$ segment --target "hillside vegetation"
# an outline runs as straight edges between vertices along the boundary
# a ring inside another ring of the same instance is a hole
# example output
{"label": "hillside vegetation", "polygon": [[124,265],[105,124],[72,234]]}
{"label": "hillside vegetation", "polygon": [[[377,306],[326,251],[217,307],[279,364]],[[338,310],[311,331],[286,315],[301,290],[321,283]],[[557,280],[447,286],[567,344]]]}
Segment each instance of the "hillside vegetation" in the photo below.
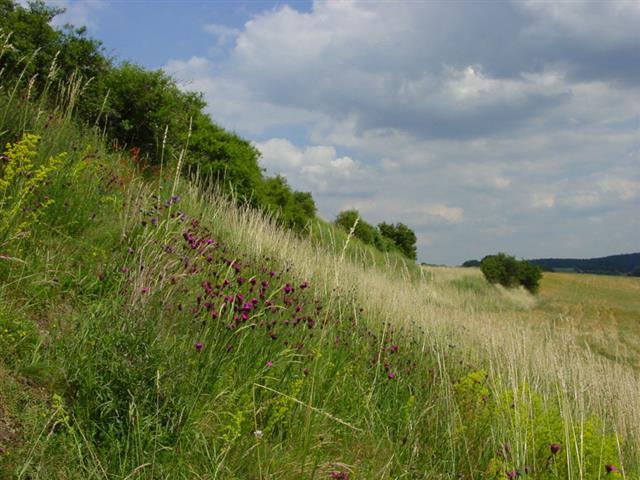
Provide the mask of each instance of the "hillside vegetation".
{"label": "hillside vegetation", "polygon": [[[554,292],[572,288],[570,279],[555,287],[552,276],[544,276],[539,299],[522,289],[507,290],[486,283],[474,269],[420,269],[402,257],[365,246],[346,232],[314,218],[305,237],[284,227],[271,211],[234,198],[222,184],[186,174],[190,150],[178,143],[162,168],[148,169],[137,152],[114,145],[103,126],[86,123],[79,111],[83,101],[78,82],[52,82],[40,95],[29,94],[30,81],[12,78],[0,88],[0,431],[0,478],[33,479],[445,479],[557,479],[638,478],[640,474],[640,411],[637,372],[620,342],[611,342],[605,356],[569,329],[554,328]],[[570,297],[557,294],[576,309],[593,287]],[[636,304],[623,294],[615,305],[635,311]],[[536,322],[538,311],[551,321],[548,327]]]}

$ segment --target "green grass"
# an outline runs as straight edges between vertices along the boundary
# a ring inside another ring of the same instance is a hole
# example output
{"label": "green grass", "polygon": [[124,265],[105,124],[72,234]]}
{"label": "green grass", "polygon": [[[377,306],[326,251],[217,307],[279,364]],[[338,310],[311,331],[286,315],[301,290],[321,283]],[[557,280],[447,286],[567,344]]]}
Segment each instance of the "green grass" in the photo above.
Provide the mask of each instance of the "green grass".
{"label": "green grass", "polygon": [[[17,142],[25,130],[41,135],[35,163],[66,151],[65,160],[33,196],[54,199],[23,234],[2,244],[0,295],[0,478],[77,478],[328,479],[465,478],[502,479],[515,470],[524,478],[636,478],[639,473],[637,383],[625,365],[586,353],[580,342],[545,334],[546,329],[521,328],[538,311],[558,310],[546,276],[538,301],[526,292],[493,288],[475,274],[451,269],[421,269],[367,248],[322,221],[313,227],[311,240],[279,229],[274,222],[213,192],[184,182],[173,164],[162,177],[142,178],[124,153],[106,149],[98,135],[75,126],[66,116],[47,124],[40,105],[9,98],[0,91],[3,141]],[[609,295],[635,312],[634,301],[612,285]],[[566,299],[577,306],[597,285]],[[606,474],[605,464],[615,464],[624,474]],[[549,449],[553,442],[563,446],[556,456]]]}

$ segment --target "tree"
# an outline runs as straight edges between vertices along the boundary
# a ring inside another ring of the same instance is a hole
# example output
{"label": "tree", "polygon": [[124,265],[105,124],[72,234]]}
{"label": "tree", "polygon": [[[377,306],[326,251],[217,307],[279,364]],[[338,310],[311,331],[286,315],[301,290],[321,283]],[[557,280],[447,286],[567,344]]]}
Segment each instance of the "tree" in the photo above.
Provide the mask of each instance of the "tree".
{"label": "tree", "polygon": [[336,216],[335,224],[343,228],[345,231],[350,232],[355,224],[354,235],[366,244],[371,245],[375,245],[377,232],[373,226],[364,221],[357,210],[352,209],[350,210],[342,211]]}
{"label": "tree", "polygon": [[199,177],[206,182],[215,182],[226,192],[232,191],[239,201],[259,205],[262,199],[258,191],[263,187],[263,175],[258,162],[260,153],[251,143],[230,132],[214,124],[208,116],[203,113],[197,112],[193,120],[193,125],[187,160],[198,172]]}
{"label": "tree", "polygon": [[499,254],[486,256],[482,259],[480,267],[482,272],[489,283],[498,283],[508,288],[521,285],[531,292],[536,293],[538,289],[542,273],[539,267],[524,260],[518,261],[515,258],[504,253],[497,253]]}
{"label": "tree", "polygon": [[472,259],[474,260],[468,260],[464,262],[461,266],[465,268],[478,267],[482,266],[481,265],[481,262],[478,260]]}
{"label": "tree", "polygon": [[[159,163],[162,153],[163,145],[168,149],[165,153],[165,159],[172,152],[172,148],[181,147],[186,143],[189,127],[193,119],[200,116],[205,103],[199,94],[186,93],[179,90],[174,80],[161,70],[149,71],[137,65],[126,62],[116,68],[112,68],[100,81],[100,86],[107,100],[106,109],[107,127],[112,135],[125,145],[138,147],[151,158],[151,163]],[[166,143],[164,137],[165,128],[168,134]]]}
{"label": "tree", "polygon": [[540,281],[542,277],[542,272],[541,268],[525,260],[521,260],[518,264],[518,277],[519,283],[532,293],[536,293],[539,289]]}
{"label": "tree", "polygon": [[311,219],[315,217],[316,207],[310,192],[293,192],[286,180],[283,176],[278,175],[274,177],[266,178],[263,183],[262,194],[262,203],[266,206],[267,210],[278,213],[279,220],[285,225],[298,231],[303,231]]}
{"label": "tree", "polygon": [[378,224],[378,228],[383,236],[391,240],[406,257],[415,261],[417,257],[417,238],[414,231],[402,223],[391,224],[383,223]]}

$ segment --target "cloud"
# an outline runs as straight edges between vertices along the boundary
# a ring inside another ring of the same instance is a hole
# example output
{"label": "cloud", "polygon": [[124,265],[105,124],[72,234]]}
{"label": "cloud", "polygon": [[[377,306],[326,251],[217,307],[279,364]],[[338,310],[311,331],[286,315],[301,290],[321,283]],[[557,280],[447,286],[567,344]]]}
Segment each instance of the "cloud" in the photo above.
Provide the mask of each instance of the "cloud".
{"label": "cloud", "polygon": [[373,178],[374,174],[370,169],[365,168],[357,161],[348,156],[338,156],[335,148],[331,146],[316,145],[300,149],[287,140],[279,138],[274,138],[266,141],[254,144],[261,153],[261,164],[272,174],[281,174],[289,179],[292,185],[299,190],[310,190],[320,194],[341,195],[355,195],[363,192],[363,183]]}
{"label": "cloud", "polygon": [[229,27],[221,24],[211,23],[212,24],[207,24],[204,28],[205,31],[213,35],[216,39],[216,43],[219,48],[235,40],[242,32],[238,29]]}

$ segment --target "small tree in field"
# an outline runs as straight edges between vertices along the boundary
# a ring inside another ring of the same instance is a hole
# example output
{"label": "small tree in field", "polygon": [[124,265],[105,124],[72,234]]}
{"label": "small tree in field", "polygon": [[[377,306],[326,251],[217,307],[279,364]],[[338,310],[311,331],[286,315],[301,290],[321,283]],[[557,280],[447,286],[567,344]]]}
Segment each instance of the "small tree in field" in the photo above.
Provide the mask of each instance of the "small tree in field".
{"label": "small tree in field", "polygon": [[542,271],[540,267],[524,260],[518,262],[518,279],[521,285],[523,286],[532,293],[536,293],[539,289],[539,284],[542,277]]}
{"label": "small tree in field", "polygon": [[537,292],[542,274],[539,267],[530,263],[525,260],[519,261],[512,256],[502,253],[495,254],[484,257],[481,262],[480,267],[486,279],[491,283],[498,283],[508,288],[522,285],[528,290],[533,293]]}

